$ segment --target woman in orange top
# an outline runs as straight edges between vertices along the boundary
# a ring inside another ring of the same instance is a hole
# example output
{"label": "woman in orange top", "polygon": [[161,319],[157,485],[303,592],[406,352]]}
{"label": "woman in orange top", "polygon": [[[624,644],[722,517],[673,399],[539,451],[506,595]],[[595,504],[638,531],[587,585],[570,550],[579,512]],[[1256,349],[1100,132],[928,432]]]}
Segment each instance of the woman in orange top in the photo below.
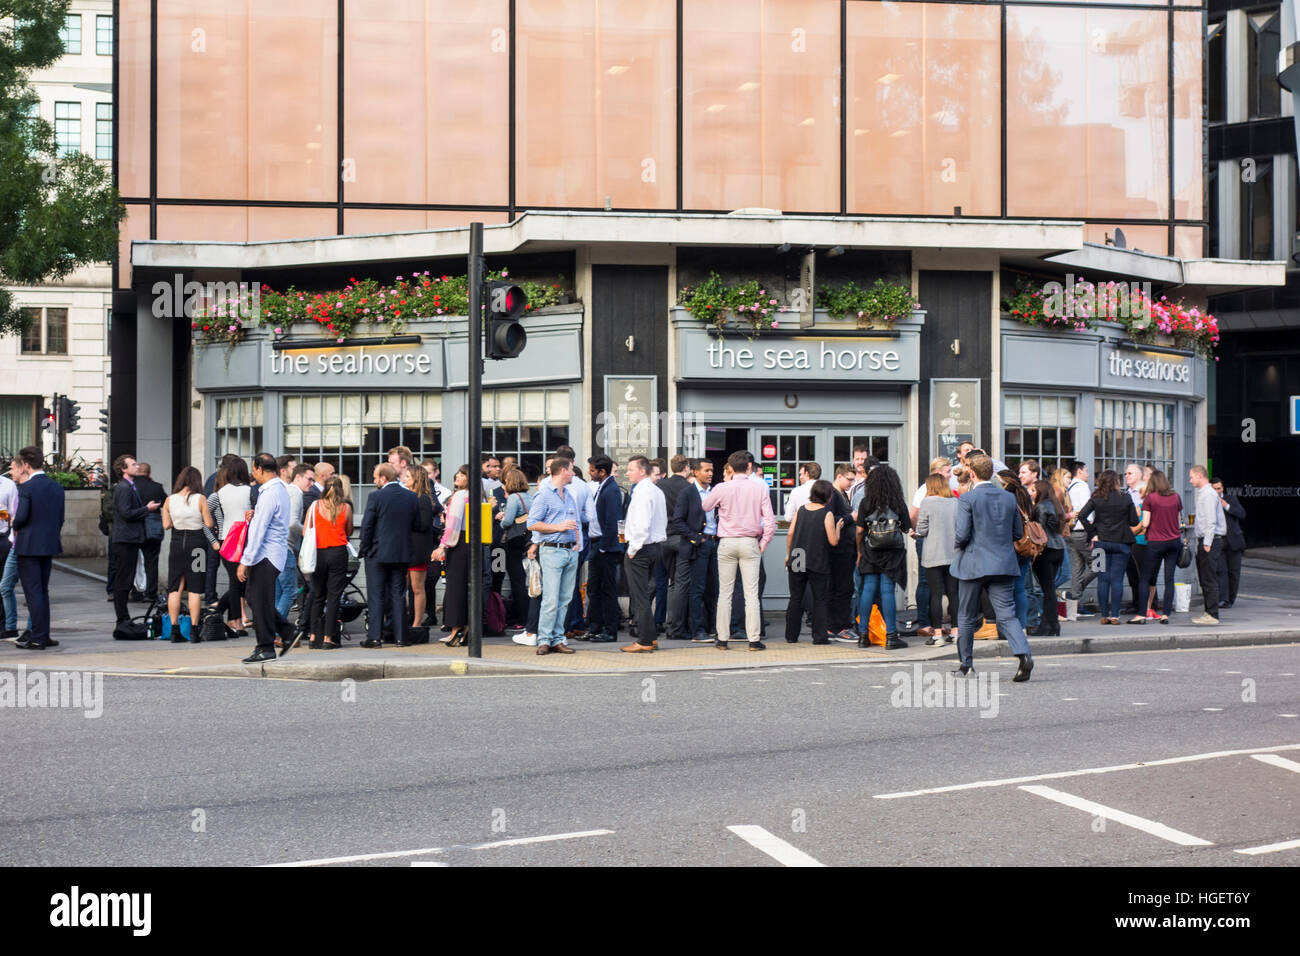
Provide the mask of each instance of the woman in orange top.
{"label": "woman in orange top", "polygon": [[322,497],[312,505],[311,513],[317,545],[316,567],[312,575],[312,602],[310,618],[311,638],[310,647],[317,649],[336,649],[340,646],[338,607],[346,581],[348,558],[347,542],[353,531],[352,507],[347,502],[344,484],[336,475],[326,481]]}

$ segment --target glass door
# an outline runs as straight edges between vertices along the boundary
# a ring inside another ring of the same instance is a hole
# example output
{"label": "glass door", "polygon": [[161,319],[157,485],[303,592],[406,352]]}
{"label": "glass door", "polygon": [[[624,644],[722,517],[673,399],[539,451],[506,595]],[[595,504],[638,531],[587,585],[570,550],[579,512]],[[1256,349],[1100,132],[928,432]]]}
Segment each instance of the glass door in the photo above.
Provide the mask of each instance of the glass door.
{"label": "glass door", "polygon": [[755,459],[762,476],[768,484],[773,511],[779,521],[784,514],[787,499],[798,485],[799,466],[806,462],[817,461],[817,441],[819,433],[815,431],[795,431],[756,429],[755,434],[757,441],[754,451]]}

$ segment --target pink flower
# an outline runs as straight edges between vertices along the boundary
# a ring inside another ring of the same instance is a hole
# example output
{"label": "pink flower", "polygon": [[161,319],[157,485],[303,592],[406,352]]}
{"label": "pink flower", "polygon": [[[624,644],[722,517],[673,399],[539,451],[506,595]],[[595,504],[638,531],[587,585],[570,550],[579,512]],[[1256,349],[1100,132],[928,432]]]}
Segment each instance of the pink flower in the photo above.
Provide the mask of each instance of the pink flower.
{"label": "pink flower", "polygon": [[771,323],[771,327],[773,328],[777,328],[779,324],[777,320],[773,320]]}
{"label": "pink flower", "polygon": [[344,337],[340,336],[339,336],[336,341],[341,344],[344,340]]}
{"label": "pink flower", "polygon": [[777,300],[773,298],[774,299],[769,299],[769,300],[768,304],[771,305],[775,306],[777,304]]}
{"label": "pink flower", "polygon": [[274,333],[278,335],[283,334],[283,331],[281,327],[277,327],[274,329]]}

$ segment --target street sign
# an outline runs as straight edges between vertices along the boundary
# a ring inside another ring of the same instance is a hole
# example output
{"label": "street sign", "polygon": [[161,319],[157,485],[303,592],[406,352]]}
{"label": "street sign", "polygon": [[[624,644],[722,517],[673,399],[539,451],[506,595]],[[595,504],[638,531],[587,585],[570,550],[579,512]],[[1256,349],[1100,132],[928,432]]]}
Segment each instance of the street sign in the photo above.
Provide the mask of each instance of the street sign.
{"label": "street sign", "polygon": [[1290,417],[1290,434],[1295,435],[1300,434],[1300,395],[1289,397]]}

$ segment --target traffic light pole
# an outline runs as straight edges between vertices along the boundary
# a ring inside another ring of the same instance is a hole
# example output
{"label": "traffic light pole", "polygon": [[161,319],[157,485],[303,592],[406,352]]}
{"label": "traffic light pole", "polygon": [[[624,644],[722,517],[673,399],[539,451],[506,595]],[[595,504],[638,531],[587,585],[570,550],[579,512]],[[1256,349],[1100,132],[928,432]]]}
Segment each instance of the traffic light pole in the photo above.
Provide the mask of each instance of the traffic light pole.
{"label": "traffic light pole", "polygon": [[482,658],[483,588],[484,584],[481,505],[483,488],[481,470],[482,421],[481,414],[482,378],[484,369],[483,350],[483,327],[481,294],[484,275],[483,264],[483,223],[470,223],[470,246],[468,258],[468,398],[469,467],[467,521],[470,552],[468,619],[468,657]]}

